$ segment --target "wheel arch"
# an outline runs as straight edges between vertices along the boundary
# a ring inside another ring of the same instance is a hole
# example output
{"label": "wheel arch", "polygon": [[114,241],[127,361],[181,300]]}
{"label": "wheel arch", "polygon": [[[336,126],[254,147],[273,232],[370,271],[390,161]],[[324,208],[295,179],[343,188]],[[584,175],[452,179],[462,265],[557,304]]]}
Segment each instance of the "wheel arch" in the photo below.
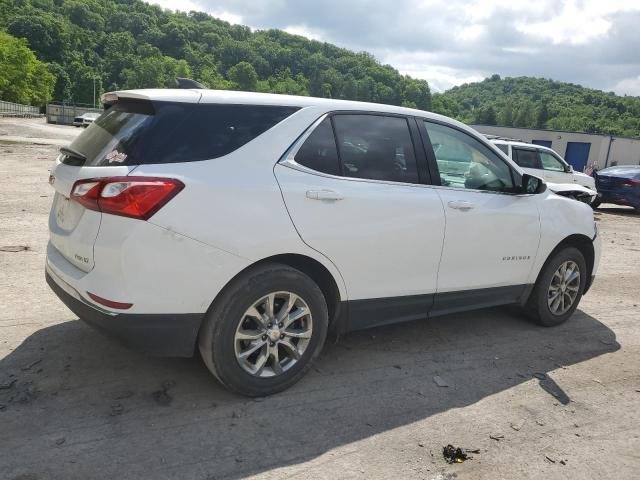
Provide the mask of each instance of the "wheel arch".
{"label": "wheel arch", "polygon": [[286,265],[296,269],[307,275],[318,285],[324,296],[327,304],[330,326],[336,322],[344,313],[341,305],[343,300],[337,280],[327,267],[317,260],[309,256],[302,254],[286,253],[288,254],[279,254],[263,258],[247,266],[227,281],[223,288],[219,291],[211,303],[209,310],[213,306],[216,301],[229,286],[232,283],[239,277],[256,268],[266,264],[277,264]]}
{"label": "wheel arch", "polygon": [[583,234],[573,234],[566,237],[556,245],[556,246],[547,256],[546,260],[540,269],[536,278],[536,284],[545,268],[554,255],[561,250],[568,247],[573,247],[578,249],[584,256],[587,267],[587,276],[585,288],[583,294],[587,292],[591,285],[592,275],[595,259],[595,252],[592,239]]}

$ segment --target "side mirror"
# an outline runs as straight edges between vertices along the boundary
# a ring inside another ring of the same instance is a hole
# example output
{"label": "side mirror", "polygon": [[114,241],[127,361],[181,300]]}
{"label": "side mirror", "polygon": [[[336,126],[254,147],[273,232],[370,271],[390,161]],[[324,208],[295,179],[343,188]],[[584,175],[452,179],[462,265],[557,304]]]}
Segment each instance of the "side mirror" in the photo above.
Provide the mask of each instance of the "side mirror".
{"label": "side mirror", "polygon": [[522,175],[521,192],[523,194],[536,194],[543,193],[547,188],[545,183],[539,178],[525,173]]}
{"label": "side mirror", "polygon": [[572,166],[571,165],[567,165],[565,168],[565,172],[568,173],[574,173],[574,170]]}

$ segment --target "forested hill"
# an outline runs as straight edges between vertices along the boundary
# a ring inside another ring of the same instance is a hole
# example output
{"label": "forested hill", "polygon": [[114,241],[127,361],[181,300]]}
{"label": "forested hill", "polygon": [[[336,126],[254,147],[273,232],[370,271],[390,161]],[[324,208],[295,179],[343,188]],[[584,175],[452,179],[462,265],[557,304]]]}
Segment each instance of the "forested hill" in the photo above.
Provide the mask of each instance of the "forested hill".
{"label": "forested hill", "polygon": [[508,126],[542,128],[612,134],[628,136],[640,136],[640,97],[618,96],[613,93],[582,87],[578,85],[539,78],[523,77],[501,79],[497,74],[483,81],[454,87],[442,94],[435,94],[433,100],[433,107],[441,113],[458,118],[466,123],[493,124]]}
{"label": "forested hill", "polygon": [[227,23],[203,13],[176,13],[136,0],[0,0],[0,29],[15,37],[24,38],[39,60],[47,63],[56,80],[53,100],[92,104],[94,77],[100,91],[130,88],[173,86],[176,76],[193,78],[212,88],[235,89],[352,99],[409,106],[427,110],[431,108],[431,95],[427,81],[406,77],[390,66],[381,64],[370,54],[358,53],[276,30],[253,31],[247,27]]}
{"label": "forested hill", "polygon": [[233,25],[200,12],[176,13],[136,0],[0,0],[0,99],[41,105],[50,100],[89,104],[93,103],[95,82],[98,97],[103,91],[131,88],[172,87],[176,76],[194,78],[211,88],[248,90],[349,99],[409,106],[445,114],[469,123],[495,124],[640,136],[640,97],[622,97],[572,84],[537,78],[501,78],[497,74],[479,83],[466,84],[432,96],[427,82],[402,75],[391,66],[381,64],[367,52],[357,53],[329,44],[275,30],[252,31],[249,27]]}

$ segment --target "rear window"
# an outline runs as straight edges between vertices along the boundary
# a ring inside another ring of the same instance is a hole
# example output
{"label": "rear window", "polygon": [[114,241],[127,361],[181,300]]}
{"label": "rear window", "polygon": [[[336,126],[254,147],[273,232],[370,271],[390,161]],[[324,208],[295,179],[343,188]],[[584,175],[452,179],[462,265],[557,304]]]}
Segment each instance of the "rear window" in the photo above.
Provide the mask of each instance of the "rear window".
{"label": "rear window", "polygon": [[89,166],[134,165],[187,162],[211,159],[229,154],[252,140],[298,110],[298,107],[245,105],[195,104],[164,102],[119,102],[110,108],[89,126],[86,131],[76,138],[65,152],[63,163],[77,164],[78,158],[68,152],[87,158],[83,164]]}

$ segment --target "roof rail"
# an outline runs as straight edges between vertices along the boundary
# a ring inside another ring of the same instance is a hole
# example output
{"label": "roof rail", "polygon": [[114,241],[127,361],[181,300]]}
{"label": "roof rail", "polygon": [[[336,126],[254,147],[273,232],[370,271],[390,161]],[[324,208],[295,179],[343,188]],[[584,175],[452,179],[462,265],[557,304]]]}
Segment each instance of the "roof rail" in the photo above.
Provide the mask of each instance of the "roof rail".
{"label": "roof rail", "polygon": [[206,87],[194,80],[186,78],[176,77],[176,81],[178,89],[205,89]]}

